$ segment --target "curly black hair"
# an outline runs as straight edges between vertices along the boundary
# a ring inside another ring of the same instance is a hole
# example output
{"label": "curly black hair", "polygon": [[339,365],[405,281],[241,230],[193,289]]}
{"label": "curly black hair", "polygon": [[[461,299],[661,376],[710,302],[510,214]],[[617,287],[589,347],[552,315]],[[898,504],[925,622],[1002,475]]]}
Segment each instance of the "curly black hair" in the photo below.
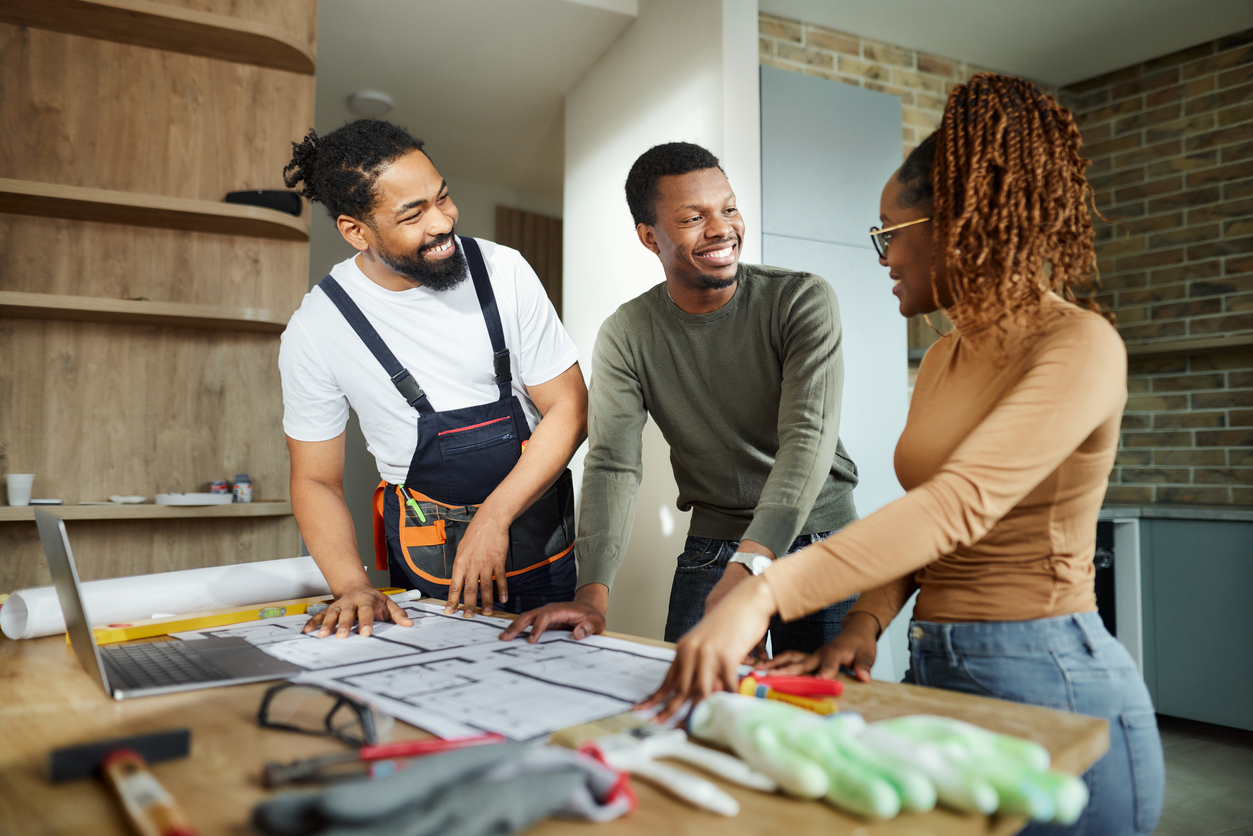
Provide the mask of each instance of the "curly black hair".
{"label": "curly black hair", "polygon": [[722,170],[718,158],[703,147],[686,142],[673,142],[652,147],[638,158],[630,169],[625,185],[626,197],[634,222],[651,226],[656,224],[656,200],[659,194],[657,183],[661,176],[679,175],[711,168]]}
{"label": "curly black hair", "polygon": [[898,172],[897,178],[905,187],[897,199],[902,208],[910,208],[921,203],[931,206],[935,194],[932,176],[936,153],[938,130],[924,139],[907,157]]}
{"label": "curly black hair", "polygon": [[293,157],[283,171],[284,181],[290,189],[302,183],[299,193],[309,200],[323,204],[332,218],[344,215],[369,223],[376,197],[375,188],[378,175],[392,161],[414,150],[423,151],[424,143],[399,126],[378,119],[359,119],[348,123],[320,138],[312,129],[300,143],[293,142]]}

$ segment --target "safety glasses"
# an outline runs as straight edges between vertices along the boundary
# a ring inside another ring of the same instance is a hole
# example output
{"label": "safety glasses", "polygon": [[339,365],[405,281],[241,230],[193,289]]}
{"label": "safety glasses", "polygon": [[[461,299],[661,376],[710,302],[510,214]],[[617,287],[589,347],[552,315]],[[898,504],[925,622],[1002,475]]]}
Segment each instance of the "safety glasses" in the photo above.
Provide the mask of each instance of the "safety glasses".
{"label": "safety glasses", "polygon": [[886,259],[889,244],[895,232],[904,228],[930,221],[930,216],[885,228],[871,227],[869,232],[875,249],[879,257]]}
{"label": "safety glasses", "polygon": [[331,736],[353,746],[378,744],[390,734],[393,722],[390,716],[376,713],[367,705],[349,697],[311,685],[301,685],[285,682],[273,686],[266,691],[257,718],[259,726],[316,735]]}

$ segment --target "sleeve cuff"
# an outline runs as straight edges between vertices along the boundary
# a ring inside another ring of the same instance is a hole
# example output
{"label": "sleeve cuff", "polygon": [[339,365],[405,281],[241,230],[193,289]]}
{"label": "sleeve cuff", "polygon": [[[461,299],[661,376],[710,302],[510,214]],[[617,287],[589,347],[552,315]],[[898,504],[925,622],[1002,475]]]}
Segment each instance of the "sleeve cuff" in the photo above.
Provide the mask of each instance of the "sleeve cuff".
{"label": "sleeve cuff", "polygon": [[754,512],[753,521],[740,539],[758,542],[770,549],[777,559],[786,555],[799,530],[801,523],[794,509],[758,508]]}

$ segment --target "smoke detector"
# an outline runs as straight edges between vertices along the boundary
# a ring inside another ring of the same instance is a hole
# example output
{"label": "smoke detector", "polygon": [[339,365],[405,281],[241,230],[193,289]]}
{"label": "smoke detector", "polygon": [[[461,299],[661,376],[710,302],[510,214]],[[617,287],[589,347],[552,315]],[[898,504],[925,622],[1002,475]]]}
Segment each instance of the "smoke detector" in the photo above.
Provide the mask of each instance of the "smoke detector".
{"label": "smoke detector", "polygon": [[391,112],[394,106],[392,97],[382,92],[369,90],[362,90],[351,93],[347,100],[348,108],[362,117],[380,118],[385,116]]}

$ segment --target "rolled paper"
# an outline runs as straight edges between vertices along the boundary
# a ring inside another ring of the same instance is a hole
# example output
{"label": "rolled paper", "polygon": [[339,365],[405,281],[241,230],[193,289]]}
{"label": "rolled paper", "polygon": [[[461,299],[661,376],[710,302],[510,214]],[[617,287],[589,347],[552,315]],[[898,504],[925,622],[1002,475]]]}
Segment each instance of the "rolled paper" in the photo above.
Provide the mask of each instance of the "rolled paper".
{"label": "rolled paper", "polygon": [[[305,556],[85,582],[80,585],[88,620],[94,626],[147,619],[157,612],[177,615],[329,594],[330,589],[312,557]],[[9,639],[26,639],[66,632],[66,627],[55,589],[51,586],[16,591],[0,609],[0,629]]]}

